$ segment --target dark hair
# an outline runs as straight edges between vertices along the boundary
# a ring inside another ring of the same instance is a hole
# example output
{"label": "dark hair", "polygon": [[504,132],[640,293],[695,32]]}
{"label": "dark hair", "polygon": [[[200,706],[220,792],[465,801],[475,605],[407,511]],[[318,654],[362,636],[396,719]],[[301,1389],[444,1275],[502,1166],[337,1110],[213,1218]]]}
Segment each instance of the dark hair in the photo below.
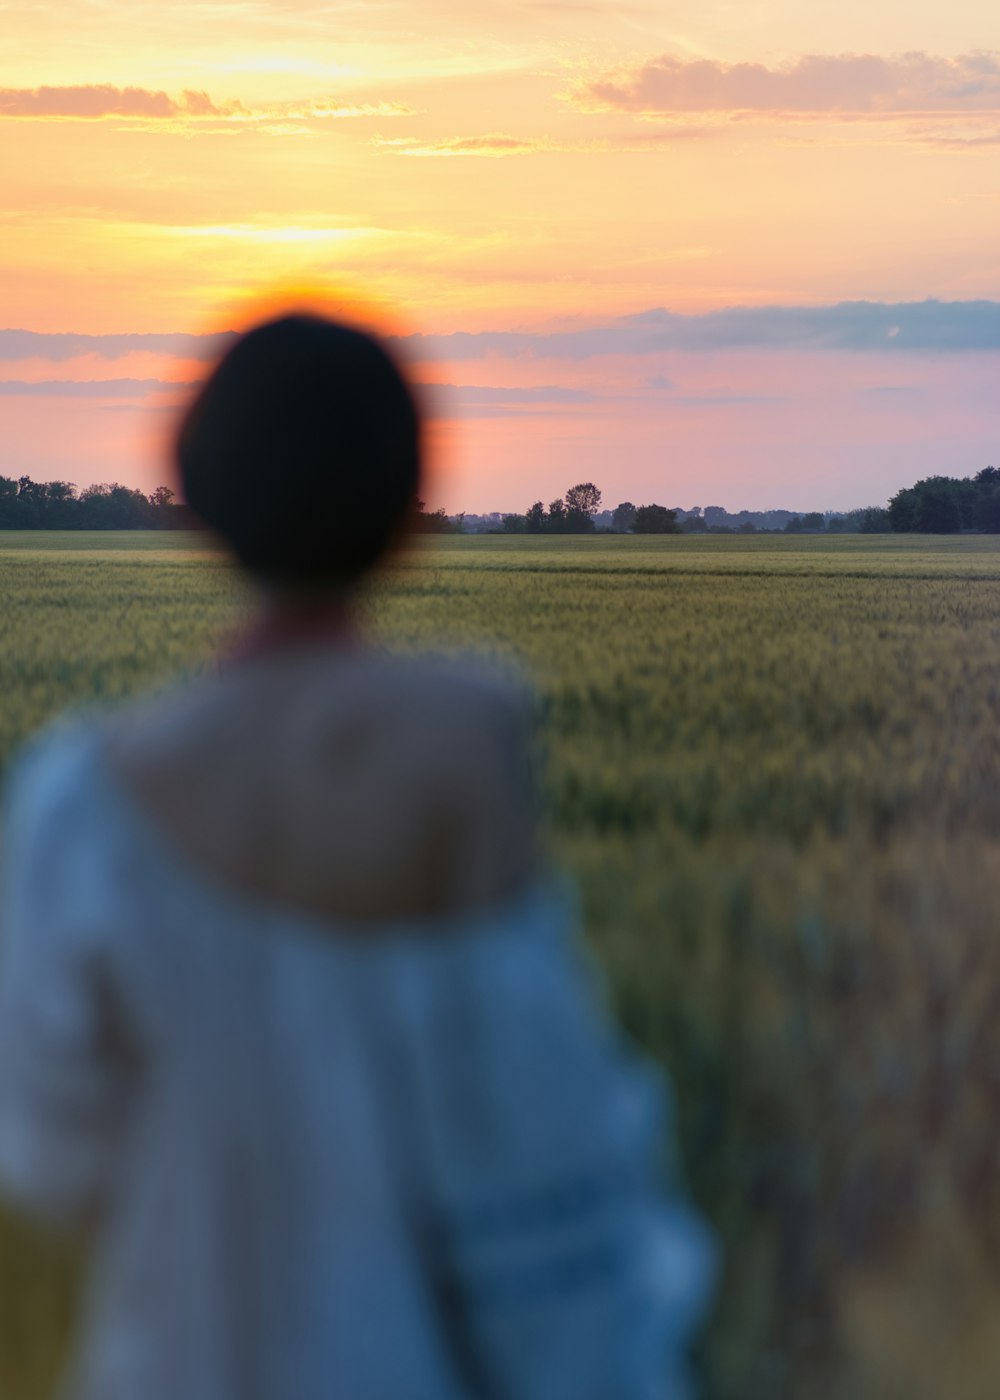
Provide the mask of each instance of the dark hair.
{"label": "dark hair", "polygon": [[338,586],[355,580],[375,563],[410,506],[418,488],[421,464],[419,412],[400,369],[378,341],[358,330],[312,315],[292,315],[262,324],[239,338],[223,357],[185,414],[177,439],[176,453],[183,493],[192,510],[227,542],[247,570],[271,582],[310,587]]}

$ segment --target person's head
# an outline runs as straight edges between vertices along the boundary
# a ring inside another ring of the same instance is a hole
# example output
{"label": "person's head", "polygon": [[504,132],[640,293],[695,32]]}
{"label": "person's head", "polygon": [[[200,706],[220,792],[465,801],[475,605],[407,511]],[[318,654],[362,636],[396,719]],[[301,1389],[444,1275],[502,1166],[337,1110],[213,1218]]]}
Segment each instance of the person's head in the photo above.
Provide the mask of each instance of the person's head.
{"label": "person's head", "polygon": [[419,409],[401,371],[378,341],[363,332],[317,316],[297,314],[263,323],[240,337],[225,354],[184,415],[175,449],[183,495],[194,512],[227,543],[243,566],[261,582],[284,591],[324,592],[349,586],[370,569],[399,530],[417,492],[421,470]]}

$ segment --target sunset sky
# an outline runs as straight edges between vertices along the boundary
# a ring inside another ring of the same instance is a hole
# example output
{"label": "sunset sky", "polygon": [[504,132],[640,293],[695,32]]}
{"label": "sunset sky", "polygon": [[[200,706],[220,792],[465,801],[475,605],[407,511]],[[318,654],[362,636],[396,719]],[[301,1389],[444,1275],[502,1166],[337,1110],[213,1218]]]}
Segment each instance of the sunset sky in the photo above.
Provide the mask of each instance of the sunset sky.
{"label": "sunset sky", "polygon": [[237,325],[289,287],[315,287],[354,316],[376,316],[420,380],[432,384],[433,503],[471,511],[520,509],[590,478],[615,502],[826,509],[879,503],[923,474],[969,475],[1000,456],[1000,10],[994,0],[705,0],[682,6],[658,0],[347,0],[213,0],[3,0],[0,19],[0,474],[143,486],[168,479],[163,443],[174,412],[213,350],[209,332]]}

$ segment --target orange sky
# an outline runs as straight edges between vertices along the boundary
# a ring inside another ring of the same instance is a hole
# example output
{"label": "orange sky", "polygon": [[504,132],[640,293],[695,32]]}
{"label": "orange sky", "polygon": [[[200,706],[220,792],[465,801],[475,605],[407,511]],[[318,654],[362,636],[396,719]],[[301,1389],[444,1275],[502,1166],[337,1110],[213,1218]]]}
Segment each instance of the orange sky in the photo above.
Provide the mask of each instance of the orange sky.
{"label": "orange sky", "polygon": [[[163,337],[203,331],[279,284],[353,289],[392,308],[402,329],[442,338],[413,356],[421,377],[457,387],[438,396],[437,499],[452,509],[510,509],[558,494],[581,476],[597,480],[607,499],[803,508],[869,504],[931,470],[964,474],[1000,457],[994,387],[1000,356],[1000,13],[990,0],[954,4],[703,0],[687,12],[655,1],[501,3],[244,0],[152,6],[147,0],[18,0],[0,6],[0,326],[43,333],[29,342],[0,329],[0,474],[153,484],[165,475],[159,449],[177,383],[197,375],[199,360]],[[887,303],[862,323],[842,303]],[[995,306],[907,309],[928,299]],[[643,322],[659,308],[691,319]]]}

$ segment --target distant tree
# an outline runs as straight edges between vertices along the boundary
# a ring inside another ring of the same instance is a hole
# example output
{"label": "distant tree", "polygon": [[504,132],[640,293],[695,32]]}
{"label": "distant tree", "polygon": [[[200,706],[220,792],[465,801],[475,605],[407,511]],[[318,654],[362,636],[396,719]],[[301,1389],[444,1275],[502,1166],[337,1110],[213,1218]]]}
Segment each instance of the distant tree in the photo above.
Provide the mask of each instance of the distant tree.
{"label": "distant tree", "polygon": [[612,529],[619,533],[626,533],[633,528],[636,512],[636,506],[632,503],[627,501],[619,504],[612,513]]}
{"label": "distant tree", "polygon": [[803,527],[803,522],[802,517],[794,514],[786,523],[783,530],[788,533],[797,533],[802,531]]}
{"label": "distant tree", "polygon": [[981,494],[977,503],[977,523],[980,529],[987,533],[1000,533],[1000,485],[991,491]]}
{"label": "distant tree", "polygon": [[137,529],[152,525],[152,505],[142,492],[117,483],[89,485],[80,495],[78,508],[81,514],[82,528],[105,529]]}
{"label": "distant tree", "polygon": [[738,527],[738,533],[747,534],[757,533],[757,528],[752,520],[744,520]]}
{"label": "distant tree", "polygon": [[1000,533],[1000,470],[992,466],[988,466],[977,473],[973,480],[974,500],[972,514],[973,525],[987,533]]}
{"label": "distant tree", "polygon": [[859,508],[859,509],[849,512],[845,518],[848,522],[847,528],[862,533],[887,533],[891,528],[889,511],[884,507],[871,507]]}
{"label": "distant tree", "polygon": [[708,525],[704,518],[700,514],[696,515],[688,514],[685,518],[680,521],[680,531],[687,533],[706,533],[708,530]]}
{"label": "distant tree", "polygon": [[916,529],[916,524],[918,497],[913,488],[903,488],[894,495],[890,501],[888,507],[890,527],[893,532],[909,532]]}
{"label": "distant tree", "polygon": [[821,512],[816,511],[807,513],[802,517],[801,530],[809,532],[821,531],[824,527],[824,518]]}
{"label": "distant tree", "polygon": [[656,504],[637,507],[633,528],[635,534],[656,533],[679,533],[680,529],[676,517],[676,512]]}
{"label": "distant tree", "polygon": [[418,527],[422,532],[427,533],[445,534],[453,532],[452,524],[443,507],[431,512],[422,512],[417,516]]}
{"label": "distant tree", "polygon": [[593,483],[588,482],[572,486],[565,494],[565,527],[567,532],[574,533],[592,532],[594,528],[593,518],[600,506],[602,493]]}
{"label": "distant tree", "polygon": [[442,506],[433,512],[428,512],[424,501],[416,497],[413,503],[413,508],[411,514],[411,528],[418,533],[430,533],[443,534],[455,532],[452,522]]}
{"label": "distant tree", "polygon": [[987,477],[979,484],[969,478],[959,479],[939,475],[923,479],[897,493],[888,504],[891,527],[894,531],[936,533],[951,533],[966,528],[983,528],[980,519],[983,500],[994,489],[992,477]]}
{"label": "distant tree", "polygon": [[77,512],[76,486],[72,483],[58,480],[47,483],[44,517],[45,528],[64,529],[75,528]]}
{"label": "distant tree", "polygon": [[0,528],[7,529],[16,528],[18,511],[17,501],[18,497],[18,482],[14,479],[0,476]]}
{"label": "distant tree", "polygon": [[[956,532],[965,526],[975,528],[977,509],[977,492],[983,490],[969,479],[960,480],[940,475],[923,479],[897,493],[888,506],[893,531],[913,531],[925,533],[947,533]],[[983,484],[987,491],[991,487],[988,481]]]}
{"label": "distant tree", "polygon": [[548,530],[553,533],[565,533],[567,529],[567,512],[565,504],[561,498],[551,502],[548,507],[547,524]]}
{"label": "distant tree", "polygon": [[18,528],[25,529],[41,528],[44,523],[44,511],[46,496],[45,488],[42,484],[36,483],[25,474],[18,479],[17,506],[17,518]]}
{"label": "distant tree", "polygon": [[513,513],[502,515],[501,528],[502,532],[514,534],[524,534],[527,530],[526,516],[522,514]]}
{"label": "distant tree", "polygon": [[525,517],[527,533],[542,533],[546,527],[546,516],[544,507],[541,501],[535,501],[526,513]]}
{"label": "distant tree", "polygon": [[920,493],[917,511],[916,527],[919,532],[940,534],[958,532],[961,528],[961,512],[956,493],[946,488],[936,487],[929,487]]}

